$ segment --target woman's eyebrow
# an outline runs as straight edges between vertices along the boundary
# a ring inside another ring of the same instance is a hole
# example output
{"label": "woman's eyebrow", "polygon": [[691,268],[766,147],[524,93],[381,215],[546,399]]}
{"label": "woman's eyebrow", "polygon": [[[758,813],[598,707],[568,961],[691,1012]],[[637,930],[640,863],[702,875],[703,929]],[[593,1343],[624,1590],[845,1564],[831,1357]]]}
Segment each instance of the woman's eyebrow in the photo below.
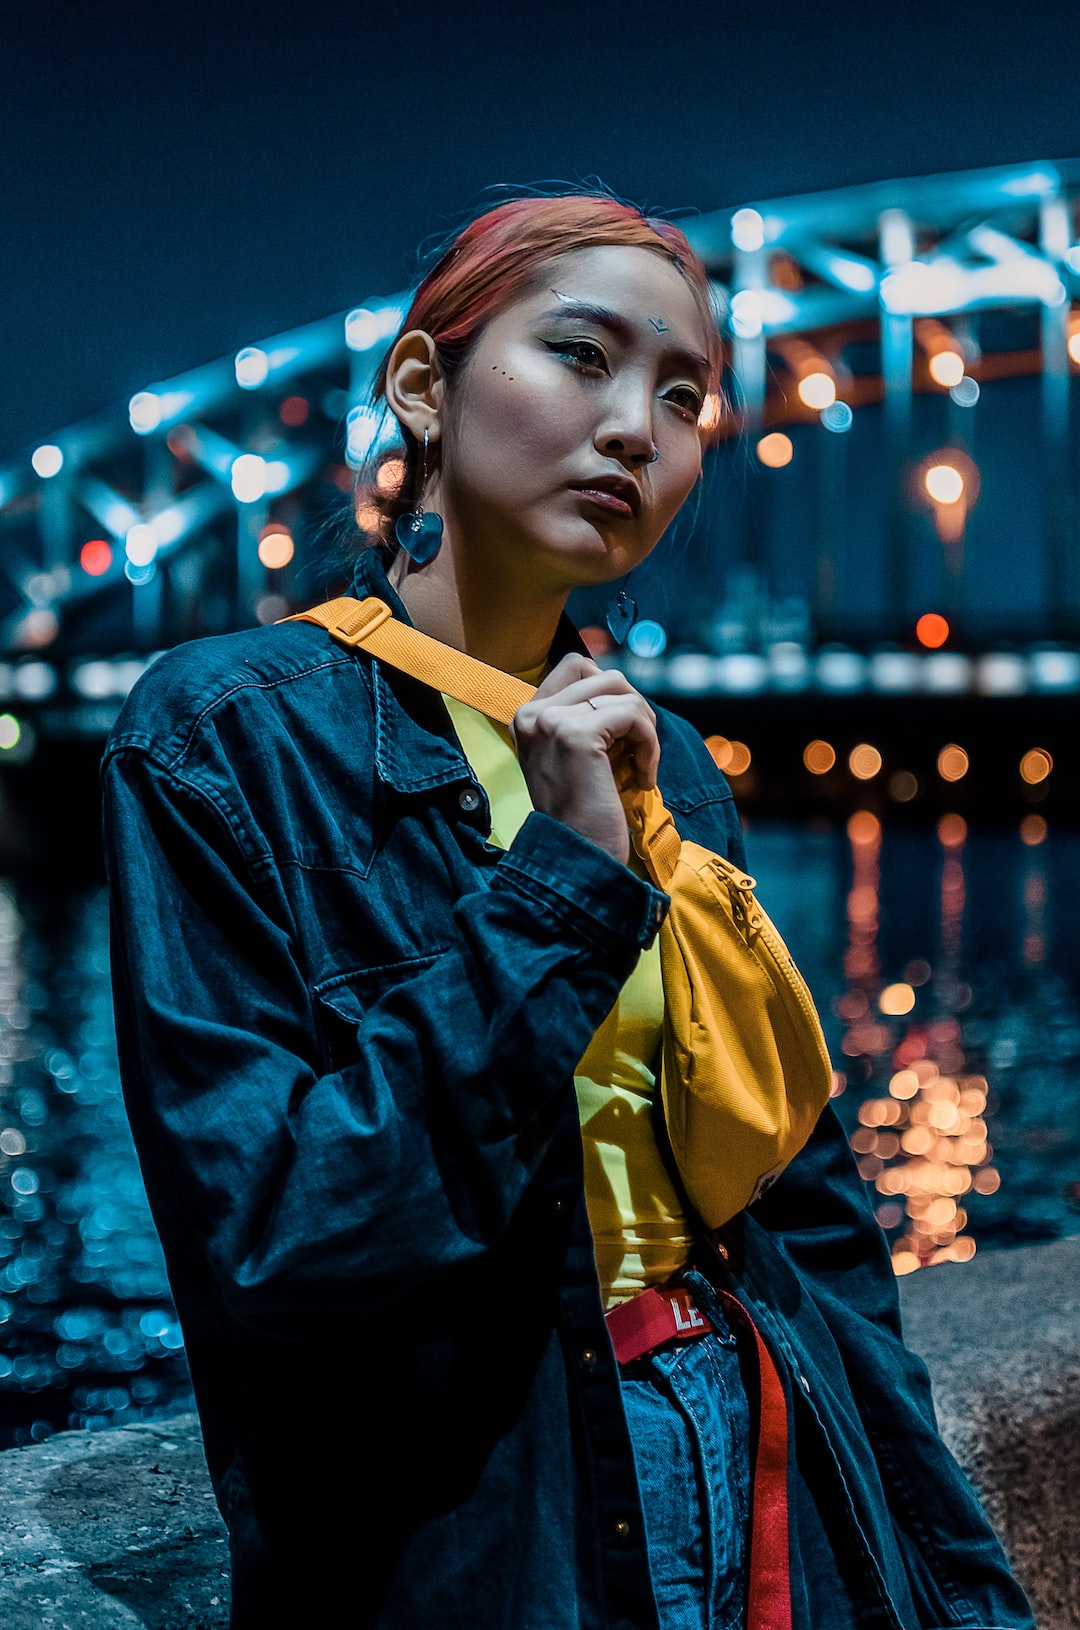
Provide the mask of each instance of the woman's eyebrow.
{"label": "woman's eyebrow", "polygon": [[[608,308],[590,303],[580,302],[559,294],[553,289],[562,303],[558,307],[544,313],[538,320],[542,322],[557,319],[582,321],[606,329],[623,341],[631,341],[637,333],[637,325],[629,319]],[[709,360],[704,354],[673,347],[669,354],[680,363],[689,368],[699,369],[709,376],[712,367]]]}

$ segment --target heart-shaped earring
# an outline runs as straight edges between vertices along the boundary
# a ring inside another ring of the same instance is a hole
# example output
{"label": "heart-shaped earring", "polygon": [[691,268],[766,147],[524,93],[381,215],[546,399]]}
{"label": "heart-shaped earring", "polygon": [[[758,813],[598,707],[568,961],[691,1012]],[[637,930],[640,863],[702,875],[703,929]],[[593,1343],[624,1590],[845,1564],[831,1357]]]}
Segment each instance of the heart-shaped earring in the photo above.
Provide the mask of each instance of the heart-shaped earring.
{"label": "heart-shaped earring", "polygon": [[395,524],[395,538],[416,565],[423,566],[436,556],[440,548],[443,534],[443,518],[435,512],[414,511],[400,515]]}
{"label": "heart-shaped earring", "polygon": [[606,624],[616,645],[622,646],[638,616],[638,607],[635,599],[627,594],[625,588],[620,588],[616,597],[610,601],[606,610]]}
{"label": "heart-shaped earring", "polygon": [[423,501],[428,471],[429,427],[424,427],[423,458],[418,500],[414,511],[404,513],[398,517],[394,529],[397,542],[417,566],[427,565],[438,554],[442,540],[444,527],[442,517],[435,511],[425,512]]}

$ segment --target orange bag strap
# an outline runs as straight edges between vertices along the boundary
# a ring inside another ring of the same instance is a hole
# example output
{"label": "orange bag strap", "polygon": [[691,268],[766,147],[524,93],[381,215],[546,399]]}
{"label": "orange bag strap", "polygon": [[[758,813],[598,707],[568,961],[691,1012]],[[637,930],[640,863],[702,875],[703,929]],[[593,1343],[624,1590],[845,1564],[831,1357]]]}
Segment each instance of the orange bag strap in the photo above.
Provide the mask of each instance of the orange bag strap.
{"label": "orange bag strap", "polygon": [[[336,642],[348,649],[358,648],[507,726],[521,706],[533,697],[536,688],[449,646],[394,618],[389,605],[377,598],[338,597],[285,620],[309,621],[325,628]],[[681,841],[658,790],[634,796],[627,804],[627,819],[641,858],[658,886],[667,890],[680,854]]]}

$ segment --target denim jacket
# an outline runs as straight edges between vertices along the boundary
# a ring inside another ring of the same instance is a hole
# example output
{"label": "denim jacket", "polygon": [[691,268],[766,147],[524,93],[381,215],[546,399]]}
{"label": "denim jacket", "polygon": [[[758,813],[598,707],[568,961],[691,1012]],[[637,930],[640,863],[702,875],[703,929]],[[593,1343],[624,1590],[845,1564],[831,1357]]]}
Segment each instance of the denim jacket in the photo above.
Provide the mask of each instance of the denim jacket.
{"label": "denim jacket", "polygon": [[[340,1621],[387,1630],[655,1630],[657,1620],[618,1374],[604,1323],[585,1202],[573,1068],[666,911],[666,896],[555,819],[533,812],[505,855],[487,842],[489,814],[438,695],[303,623],[188,643],[160,659],[134,689],[106,750],[104,780],[118,1038],[127,1106],[183,1327],[213,1484],[230,1533],[235,1627]],[[791,1537],[795,1629],[1030,1626],[1030,1613],[969,1487],[936,1434],[925,1368],[901,1343],[895,1284],[882,1236],[831,1110],[809,1145],[763,1199],[726,1231],[727,1285],[743,1298],[777,1357],[789,1392]],[[693,729],[660,710],[661,789],[683,835],[743,862],[731,792]],[[405,616],[374,553],[359,563],[353,593],[378,593]],[[577,644],[564,620],[555,655]]]}

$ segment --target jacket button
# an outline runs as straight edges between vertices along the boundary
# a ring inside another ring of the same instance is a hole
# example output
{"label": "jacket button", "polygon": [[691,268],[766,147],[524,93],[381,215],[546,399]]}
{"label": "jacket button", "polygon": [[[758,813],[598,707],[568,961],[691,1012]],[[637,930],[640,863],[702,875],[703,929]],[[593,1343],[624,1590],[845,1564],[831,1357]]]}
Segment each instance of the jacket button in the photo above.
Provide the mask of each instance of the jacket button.
{"label": "jacket button", "polygon": [[624,1541],[630,1537],[631,1529],[630,1523],[624,1519],[620,1519],[614,1523],[614,1532],[617,1538]]}
{"label": "jacket button", "polygon": [[591,1369],[597,1362],[597,1354],[595,1350],[587,1348],[582,1350],[581,1355],[581,1361],[584,1366]]}
{"label": "jacket button", "polygon": [[552,1203],[552,1209],[555,1215],[561,1215],[565,1209],[565,1204],[562,1198],[555,1198]]}
{"label": "jacket button", "polygon": [[472,786],[466,786],[459,795],[459,805],[462,810],[468,813],[474,813],[480,806],[481,799],[478,790]]}

